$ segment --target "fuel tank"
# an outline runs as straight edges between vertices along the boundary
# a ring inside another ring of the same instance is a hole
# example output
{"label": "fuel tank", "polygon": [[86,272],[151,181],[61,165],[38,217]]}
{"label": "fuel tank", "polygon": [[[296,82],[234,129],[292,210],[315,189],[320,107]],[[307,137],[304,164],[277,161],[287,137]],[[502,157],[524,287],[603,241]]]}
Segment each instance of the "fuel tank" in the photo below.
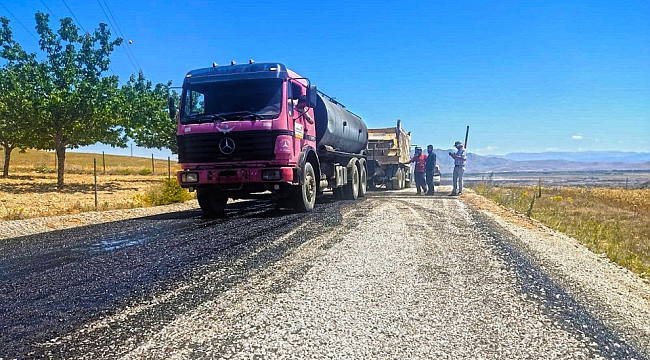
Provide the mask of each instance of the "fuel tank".
{"label": "fuel tank", "polygon": [[340,104],[335,101],[331,98],[319,92],[317,98],[317,103],[314,110],[316,126],[316,137],[318,147],[325,145],[330,146],[339,151],[351,153],[358,153],[365,149],[368,141],[368,132],[367,127],[360,117],[347,110]]}

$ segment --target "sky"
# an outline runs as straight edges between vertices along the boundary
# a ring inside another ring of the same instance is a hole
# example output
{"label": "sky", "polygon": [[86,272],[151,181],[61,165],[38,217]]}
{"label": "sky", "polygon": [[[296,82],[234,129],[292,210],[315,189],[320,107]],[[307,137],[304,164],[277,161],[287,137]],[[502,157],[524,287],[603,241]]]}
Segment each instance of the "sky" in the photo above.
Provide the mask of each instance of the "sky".
{"label": "sky", "polygon": [[[112,33],[125,37],[125,44],[112,54],[110,74],[118,75],[123,83],[140,68],[153,83],[170,81],[180,87],[185,74],[192,69],[237,62],[280,62],[308,79],[320,89],[363,118],[369,128],[391,127],[401,118],[403,129],[412,132],[412,143],[450,149],[456,139],[464,141],[466,126],[470,126],[467,151],[481,155],[552,151],[650,151],[650,1],[572,1],[479,1],[378,1],[374,0],[311,2],[226,1],[0,0],[0,14],[9,18],[15,39],[29,51],[39,52],[33,14],[38,10],[51,14],[52,27],[58,29],[57,18],[74,17],[87,32],[97,27],[100,22],[109,23],[110,13],[117,20]],[[135,148],[134,155],[166,158],[171,152]],[[129,155],[132,150],[94,146],[91,151]]]}

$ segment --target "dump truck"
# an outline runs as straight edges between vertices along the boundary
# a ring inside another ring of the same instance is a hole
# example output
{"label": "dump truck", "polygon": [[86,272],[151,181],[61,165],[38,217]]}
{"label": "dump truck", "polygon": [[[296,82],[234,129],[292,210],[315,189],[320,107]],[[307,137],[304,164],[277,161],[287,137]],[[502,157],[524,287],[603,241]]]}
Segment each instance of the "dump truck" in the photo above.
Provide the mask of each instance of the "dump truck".
{"label": "dump truck", "polygon": [[388,128],[368,129],[369,137],[366,152],[368,156],[368,189],[376,189],[382,187],[391,190],[396,190],[411,186],[412,174],[410,162],[411,133],[403,130],[401,126],[401,120],[397,120],[397,126]]}
{"label": "dump truck", "polygon": [[189,71],[184,78],[178,112],[171,96],[169,102],[170,116],[177,120],[178,159],[182,169],[176,174],[181,187],[196,191],[199,205],[207,216],[223,216],[228,199],[256,199],[264,197],[271,199],[280,207],[290,207],[303,212],[313,211],[317,197],[330,190],[336,198],[353,199],[364,196],[366,191],[367,165],[365,151],[368,138],[367,128],[362,119],[333,98],[319,91],[308,79],[296,73],[280,63],[256,63],[250,60],[249,63],[210,67]]}

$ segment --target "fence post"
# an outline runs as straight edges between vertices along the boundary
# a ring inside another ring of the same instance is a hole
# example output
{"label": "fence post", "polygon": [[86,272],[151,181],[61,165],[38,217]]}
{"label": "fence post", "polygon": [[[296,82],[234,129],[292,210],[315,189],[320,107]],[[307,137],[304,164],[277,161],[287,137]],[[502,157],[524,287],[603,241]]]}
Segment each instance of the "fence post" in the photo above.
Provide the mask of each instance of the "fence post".
{"label": "fence post", "polygon": [[94,160],[94,193],[95,207],[95,211],[98,211],[98,198],[97,179],[97,161],[95,157]]}
{"label": "fence post", "polygon": [[172,180],[171,179],[171,165],[170,158],[168,155],[168,181]]}
{"label": "fence post", "polygon": [[152,153],[151,157],[152,169],[152,175],[156,174],[155,173],[154,162],[154,156]]}
{"label": "fence post", "polygon": [[105,153],[106,152],[102,151],[102,155],[103,169],[103,174],[106,175],[106,171],[105,158]]}
{"label": "fence post", "polygon": [[538,181],[538,198],[541,198],[541,176]]}

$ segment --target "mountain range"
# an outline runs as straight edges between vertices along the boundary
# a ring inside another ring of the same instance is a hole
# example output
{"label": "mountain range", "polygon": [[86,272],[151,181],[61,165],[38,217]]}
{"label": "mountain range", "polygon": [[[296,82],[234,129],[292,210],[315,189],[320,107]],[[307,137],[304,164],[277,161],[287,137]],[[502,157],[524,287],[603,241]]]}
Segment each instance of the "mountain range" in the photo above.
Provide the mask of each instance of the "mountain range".
{"label": "mountain range", "polygon": [[[546,172],[559,171],[607,171],[640,170],[650,171],[650,153],[644,152],[624,152],[590,151],[588,152],[553,152],[531,153],[513,153],[505,155],[491,155],[485,156],[469,153],[466,168],[467,173],[496,172],[507,172],[540,171]],[[446,150],[436,149],[437,162],[443,173],[450,173],[453,169],[453,161],[448,154],[452,149]]]}

